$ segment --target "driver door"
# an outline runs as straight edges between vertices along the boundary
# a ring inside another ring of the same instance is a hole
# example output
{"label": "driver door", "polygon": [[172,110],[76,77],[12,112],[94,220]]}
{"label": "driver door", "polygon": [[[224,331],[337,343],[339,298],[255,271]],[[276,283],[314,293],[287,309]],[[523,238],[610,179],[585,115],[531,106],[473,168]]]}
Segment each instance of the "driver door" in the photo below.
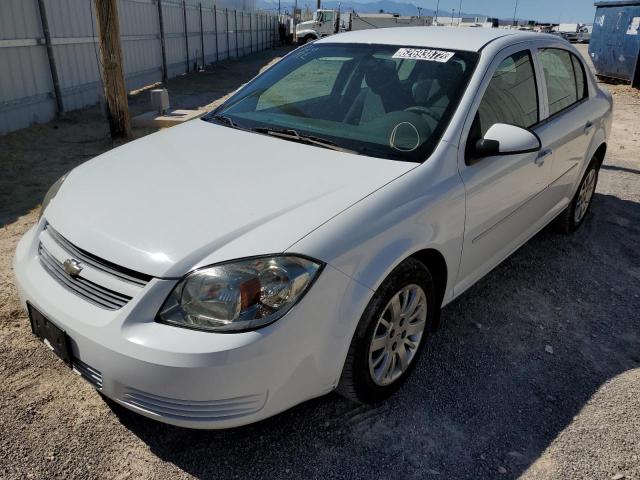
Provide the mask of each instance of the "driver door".
{"label": "driver door", "polygon": [[537,75],[532,51],[518,46],[506,50],[495,59],[484,80],[463,132],[459,165],[466,192],[466,214],[463,250],[456,288],[456,293],[463,291],[484,275],[526,240],[549,208],[543,194],[550,181],[551,161],[545,151],[510,155],[499,155],[473,160],[469,155],[475,142],[482,137],[493,124],[504,123],[534,130],[542,115],[543,105],[539,98]]}
{"label": "driver door", "polygon": [[333,34],[335,29],[334,24],[334,12],[330,11],[322,11],[322,18],[320,27],[319,32],[321,36],[325,36]]}

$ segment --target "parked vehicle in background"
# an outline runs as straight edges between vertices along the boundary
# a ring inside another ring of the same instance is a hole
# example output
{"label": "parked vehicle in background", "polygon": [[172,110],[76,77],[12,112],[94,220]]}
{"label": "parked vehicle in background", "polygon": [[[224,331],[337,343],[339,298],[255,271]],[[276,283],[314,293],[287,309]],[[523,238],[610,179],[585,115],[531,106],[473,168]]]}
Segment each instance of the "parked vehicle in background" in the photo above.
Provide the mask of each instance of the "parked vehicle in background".
{"label": "parked vehicle in background", "polygon": [[591,25],[572,23],[560,23],[556,31],[564,38],[572,43],[589,43],[591,37],[592,27]]}
{"label": "parked vehicle in background", "polygon": [[327,10],[325,9],[314,12],[312,20],[301,22],[296,25],[295,34],[296,41],[301,44],[338,33],[340,30],[340,12],[337,10]]}
{"label": "parked vehicle in background", "polygon": [[341,34],[298,48],[240,89],[209,115],[120,146],[72,170],[53,185],[43,201],[40,219],[19,242],[14,261],[15,281],[35,335],[104,395],[135,412],[167,423],[194,428],[226,428],[254,422],[334,390],[359,403],[376,403],[390,396],[406,381],[439,324],[440,311],[553,220],[561,232],[572,233],[587,219],[611,128],[612,96],[601,89],[575,48],[554,36],[513,30],[442,28],[369,29]]}
{"label": "parked vehicle in background", "polygon": [[321,9],[314,12],[312,20],[299,23],[296,27],[296,38],[298,43],[302,44],[341,32],[383,28],[410,26],[428,26],[432,24],[432,17],[424,16],[401,16],[397,14],[386,13],[370,14],[361,14],[354,12],[341,13],[339,10]]}

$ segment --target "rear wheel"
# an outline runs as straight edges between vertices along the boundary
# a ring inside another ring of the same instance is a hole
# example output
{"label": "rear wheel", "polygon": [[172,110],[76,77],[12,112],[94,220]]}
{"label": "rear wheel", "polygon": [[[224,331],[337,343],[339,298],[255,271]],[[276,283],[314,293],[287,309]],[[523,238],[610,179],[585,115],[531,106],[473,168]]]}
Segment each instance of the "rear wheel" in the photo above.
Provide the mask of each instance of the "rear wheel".
{"label": "rear wheel", "polygon": [[573,199],[564,212],[561,213],[556,222],[556,227],[560,232],[568,234],[575,232],[584,221],[591,205],[597,184],[600,162],[598,158],[594,157],[588,167],[582,179],[579,187]]}
{"label": "rear wheel", "polygon": [[397,390],[408,377],[415,366],[426,342],[426,338],[437,317],[438,308],[432,276],[427,268],[417,260],[411,258],[406,260],[395,269],[377,290],[362,316],[352,340],[337,390],[343,396],[360,403],[376,403],[385,399]]}

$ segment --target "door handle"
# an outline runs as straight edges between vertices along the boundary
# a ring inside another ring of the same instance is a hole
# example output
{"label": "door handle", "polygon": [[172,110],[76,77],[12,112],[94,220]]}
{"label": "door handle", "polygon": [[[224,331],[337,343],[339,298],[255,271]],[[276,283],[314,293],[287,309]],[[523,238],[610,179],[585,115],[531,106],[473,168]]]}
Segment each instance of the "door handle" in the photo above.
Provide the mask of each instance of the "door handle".
{"label": "door handle", "polygon": [[590,121],[588,121],[585,126],[584,129],[584,134],[587,135],[590,133],[594,126],[594,124]]}
{"label": "door handle", "polygon": [[538,155],[534,161],[535,165],[542,166],[547,158],[552,155],[553,151],[550,149],[548,149],[543,151]]}

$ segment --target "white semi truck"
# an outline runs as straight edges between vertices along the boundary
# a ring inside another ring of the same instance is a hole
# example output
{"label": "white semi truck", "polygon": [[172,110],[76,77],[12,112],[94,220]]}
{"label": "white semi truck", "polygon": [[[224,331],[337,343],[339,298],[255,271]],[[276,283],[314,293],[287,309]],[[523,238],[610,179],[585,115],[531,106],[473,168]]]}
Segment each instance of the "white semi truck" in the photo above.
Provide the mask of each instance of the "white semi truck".
{"label": "white semi truck", "polygon": [[397,14],[384,13],[374,14],[360,14],[353,12],[341,14],[339,10],[320,9],[313,13],[313,19],[296,25],[296,41],[301,44],[318,39],[344,31],[351,31],[368,29],[407,26],[431,26],[433,19],[429,16],[401,16]]}

